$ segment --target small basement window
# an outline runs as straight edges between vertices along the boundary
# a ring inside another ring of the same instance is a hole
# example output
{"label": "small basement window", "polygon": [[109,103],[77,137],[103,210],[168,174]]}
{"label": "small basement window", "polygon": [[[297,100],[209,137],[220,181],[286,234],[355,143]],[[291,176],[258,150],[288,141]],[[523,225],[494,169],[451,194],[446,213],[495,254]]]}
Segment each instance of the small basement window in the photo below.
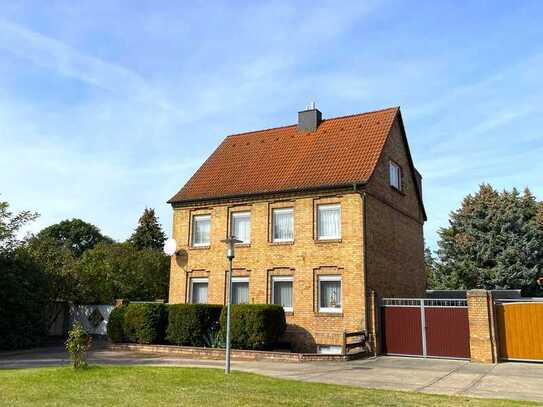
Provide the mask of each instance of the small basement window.
{"label": "small basement window", "polygon": [[320,354],[324,354],[337,355],[342,354],[342,348],[341,346],[333,345],[318,345],[318,353]]}
{"label": "small basement window", "polygon": [[401,167],[393,161],[389,161],[389,181],[391,186],[400,191],[402,190],[402,174]]}

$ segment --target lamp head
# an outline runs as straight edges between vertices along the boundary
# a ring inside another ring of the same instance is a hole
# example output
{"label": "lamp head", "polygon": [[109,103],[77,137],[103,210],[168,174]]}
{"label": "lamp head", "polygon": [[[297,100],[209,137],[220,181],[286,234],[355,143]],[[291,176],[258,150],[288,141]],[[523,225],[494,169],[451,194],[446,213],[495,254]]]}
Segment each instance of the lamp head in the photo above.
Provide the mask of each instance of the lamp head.
{"label": "lamp head", "polygon": [[227,245],[227,258],[232,260],[235,256],[234,249],[236,243],[242,243],[242,241],[237,239],[233,236],[229,236],[228,238],[221,241]]}

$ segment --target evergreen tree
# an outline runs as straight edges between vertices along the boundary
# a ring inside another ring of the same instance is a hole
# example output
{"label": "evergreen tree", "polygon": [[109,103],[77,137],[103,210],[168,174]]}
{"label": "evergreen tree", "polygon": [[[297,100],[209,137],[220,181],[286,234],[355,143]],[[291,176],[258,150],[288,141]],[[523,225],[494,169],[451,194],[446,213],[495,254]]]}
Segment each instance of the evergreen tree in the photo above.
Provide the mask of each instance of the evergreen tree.
{"label": "evergreen tree", "polygon": [[146,207],[142,215],[139,219],[139,223],[129,240],[137,249],[149,249],[162,250],[166,237],[156,216],[154,209]]}
{"label": "evergreen tree", "polygon": [[487,184],[483,184],[477,193],[468,195],[462,202],[461,208],[451,213],[448,228],[442,228],[439,232],[440,237],[438,254],[439,258],[438,268],[439,282],[442,288],[459,289],[483,288],[488,289],[526,289],[535,285],[538,277],[543,276],[543,226],[539,219],[541,212],[541,206],[527,188],[522,195],[517,190],[498,192]]}
{"label": "evergreen tree", "polygon": [[425,265],[426,275],[427,289],[434,289],[439,287],[439,284],[437,272],[436,262],[432,253],[429,247],[425,247],[424,251]]}

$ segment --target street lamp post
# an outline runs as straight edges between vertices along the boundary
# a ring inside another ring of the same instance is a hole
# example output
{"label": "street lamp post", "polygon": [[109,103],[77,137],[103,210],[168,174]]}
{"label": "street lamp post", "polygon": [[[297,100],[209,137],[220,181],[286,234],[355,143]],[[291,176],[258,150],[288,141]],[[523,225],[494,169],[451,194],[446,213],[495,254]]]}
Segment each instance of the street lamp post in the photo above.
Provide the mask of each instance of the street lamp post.
{"label": "street lamp post", "polygon": [[231,315],[232,282],[232,266],[233,260],[235,256],[234,251],[234,247],[236,243],[241,243],[241,241],[230,235],[227,239],[221,241],[227,245],[228,270],[227,287],[227,315],[226,342],[225,365],[225,373],[228,374],[230,373],[230,337]]}

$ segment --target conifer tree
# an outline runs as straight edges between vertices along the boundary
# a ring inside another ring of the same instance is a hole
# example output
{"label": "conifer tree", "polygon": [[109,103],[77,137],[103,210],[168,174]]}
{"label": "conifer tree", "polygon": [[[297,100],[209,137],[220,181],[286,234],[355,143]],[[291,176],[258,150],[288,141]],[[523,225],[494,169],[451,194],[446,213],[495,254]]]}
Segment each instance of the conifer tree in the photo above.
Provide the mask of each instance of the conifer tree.
{"label": "conifer tree", "polygon": [[146,207],[142,215],[139,219],[139,222],[137,227],[129,240],[137,249],[149,249],[162,250],[166,237],[159,223],[156,215],[154,209]]}
{"label": "conifer tree", "polygon": [[540,221],[541,205],[527,188],[522,195],[517,190],[498,192],[487,184],[483,184],[477,193],[466,196],[460,208],[450,214],[449,227],[441,229],[438,252],[439,260],[437,267],[441,287],[453,289],[471,289],[475,288],[496,289],[519,289],[529,290],[535,287],[537,278],[543,276],[543,225]]}

